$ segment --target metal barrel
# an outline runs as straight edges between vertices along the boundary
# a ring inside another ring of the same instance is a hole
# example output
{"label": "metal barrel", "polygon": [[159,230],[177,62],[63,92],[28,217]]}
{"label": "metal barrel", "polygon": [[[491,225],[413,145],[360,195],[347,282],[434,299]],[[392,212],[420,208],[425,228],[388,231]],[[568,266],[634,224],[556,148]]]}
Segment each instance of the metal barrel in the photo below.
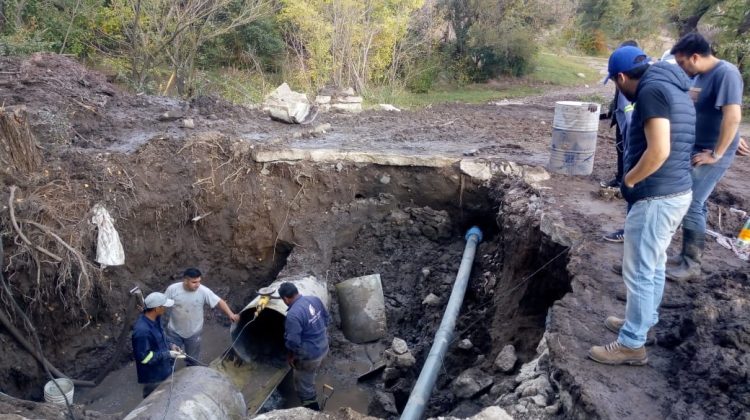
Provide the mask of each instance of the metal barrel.
{"label": "metal barrel", "polygon": [[353,343],[363,343],[377,340],[385,336],[387,329],[385,304],[380,274],[374,274],[350,279],[336,285],[343,332],[346,338]]}
{"label": "metal barrel", "polygon": [[[599,122],[599,115],[600,105],[583,102],[565,101],[558,101],[555,106],[555,113],[552,126],[553,128],[548,169],[552,172],[567,175],[588,175],[592,173],[594,160]],[[589,109],[595,109],[593,112]]]}

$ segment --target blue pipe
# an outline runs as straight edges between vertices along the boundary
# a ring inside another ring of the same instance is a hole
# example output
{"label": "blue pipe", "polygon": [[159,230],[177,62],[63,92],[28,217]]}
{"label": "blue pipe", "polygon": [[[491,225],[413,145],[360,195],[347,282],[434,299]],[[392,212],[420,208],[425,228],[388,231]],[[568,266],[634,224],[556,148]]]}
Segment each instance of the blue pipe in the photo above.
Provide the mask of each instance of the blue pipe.
{"label": "blue pipe", "polygon": [[449,301],[437,332],[432,346],[400,419],[405,420],[417,420],[421,419],[439,373],[441,369],[444,356],[451,341],[467,286],[477,246],[482,239],[482,231],[476,226],[468,230],[465,236],[466,244],[462,259]]}

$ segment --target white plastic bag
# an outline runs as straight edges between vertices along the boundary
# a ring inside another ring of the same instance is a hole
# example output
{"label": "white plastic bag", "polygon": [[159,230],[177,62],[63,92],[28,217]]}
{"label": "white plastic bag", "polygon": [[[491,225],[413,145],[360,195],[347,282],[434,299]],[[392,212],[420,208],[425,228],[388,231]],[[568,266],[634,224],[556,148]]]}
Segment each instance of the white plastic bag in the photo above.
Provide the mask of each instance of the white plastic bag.
{"label": "white plastic bag", "polygon": [[116,266],[124,264],[124,251],[117,232],[113,224],[113,220],[108,211],[99,203],[92,208],[93,215],[91,222],[97,226],[98,230],[96,261],[104,266]]}

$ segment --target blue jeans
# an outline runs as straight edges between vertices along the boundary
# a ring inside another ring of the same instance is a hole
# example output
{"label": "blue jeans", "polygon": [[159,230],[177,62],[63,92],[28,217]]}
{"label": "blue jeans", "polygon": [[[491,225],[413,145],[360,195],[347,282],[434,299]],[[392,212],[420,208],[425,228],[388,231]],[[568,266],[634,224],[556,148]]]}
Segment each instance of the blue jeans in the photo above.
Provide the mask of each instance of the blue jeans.
{"label": "blue jeans", "polygon": [[734,153],[728,153],[718,162],[712,165],[703,165],[694,167],[692,171],[693,187],[692,186],[693,197],[687,213],[683,221],[683,229],[696,231],[700,233],[705,233],[706,229],[707,211],[706,201],[731,164],[734,158]]}
{"label": "blue jeans", "polygon": [[691,202],[691,191],[683,194],[662,198],[644,199],[634,203],[627,216],[625,226],[622,274],[627,290],[627,297],[625,323],[620,330],[618,342],[630,348],[638,348],[644,345],[648,330],[658,322],[658,310],[663,294],[665,278],[666,251],[676,230],[685,214]]}

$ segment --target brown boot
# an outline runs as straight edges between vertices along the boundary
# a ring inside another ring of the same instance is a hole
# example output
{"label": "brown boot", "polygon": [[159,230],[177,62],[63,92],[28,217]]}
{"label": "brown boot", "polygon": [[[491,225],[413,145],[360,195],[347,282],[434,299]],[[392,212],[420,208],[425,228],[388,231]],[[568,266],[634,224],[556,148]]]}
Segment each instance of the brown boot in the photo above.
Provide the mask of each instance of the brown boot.
{"label": "brown boot", "polygon": [[611,343],[603,346],[592,346],[589,352],[589,358],[599,363],[611,365],[620,365],[624,364],[640,366],[648,363],[648,357],[644,346],[635,349],[631,349],[622,345],[619,342],[615,341]]}
{"label": "brown boot", "polygon": [[[625,320],[612,316],[606,318],[604,323],[606,328],[613,332],[619,334],[620,329],[624,326]],[[653,328],[648,330],[645,346],[653,346],[656,342],[656,337]]]}
{"label": "brown boot", "polygon": [[701,266],[702,256],[705,245],[705,234],[691,230],[683,229],[683,250],[681,255],[682,259],[679,265],[671,267],[667,267],[666,274],[666,279],[674,281],[689,281],[696,280],[701,278]]}

